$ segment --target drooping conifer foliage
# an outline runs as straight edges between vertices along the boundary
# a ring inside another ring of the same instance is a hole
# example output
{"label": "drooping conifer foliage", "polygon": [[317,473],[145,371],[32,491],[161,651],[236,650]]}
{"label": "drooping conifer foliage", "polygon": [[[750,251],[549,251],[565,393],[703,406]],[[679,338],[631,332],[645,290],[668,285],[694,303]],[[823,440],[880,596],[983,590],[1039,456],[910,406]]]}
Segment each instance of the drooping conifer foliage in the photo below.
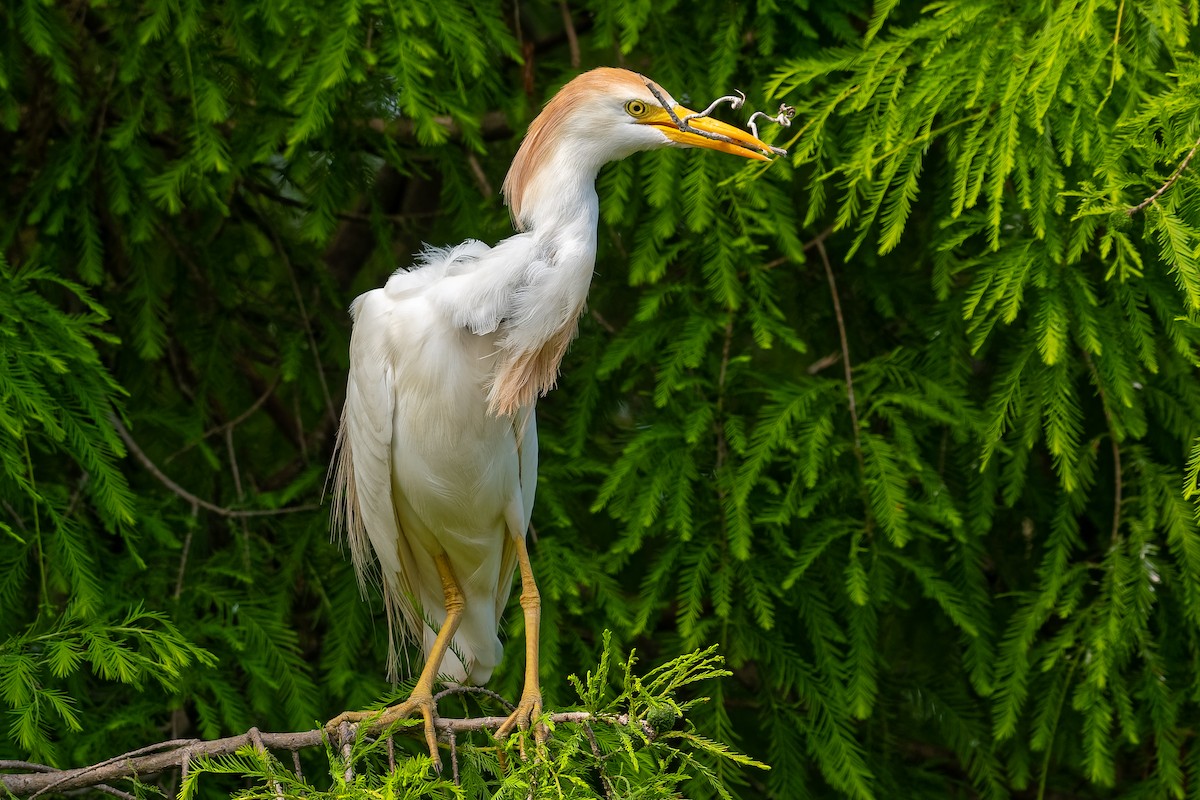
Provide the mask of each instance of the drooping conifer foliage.
{"label": "drooping conifer foliage", "polygon": [[[164,738],[303,728],[384,696],[385,635],[377,596],[363,600],[319,504],[344,382],[349,300],[410,261],[423,242],[494,241],[511,232],[497,190],[522,132],[543,101],[580,68],[613,63],[644,71],[694,107],[741,87],[757,109],[798,108],[791,129],[761,128],[793,155],[767,166],[678,151],[638,155],[602,172],[600,249],[589,309],[557,390],[539,405],[542,459],[532,552],[544,602],[542,665],[548,708],[578,702],[567,675],[597,669],[607,628],[615,648],[653,664],[717,643],[733,674],[687,687],[712,701],[688,708],[688,726],[773,765],[768,773],[697,755],[710,778],[675,786],[682,795],[799,798],[1197,797],[1200,790],[1200,529],[1200,156],[1197,0],[992,0],[718,3],[605,0],[475,0],[50,3],[13,0],[0,7],[0,596],[0,757],[80,765]],[[645,765],[620,786],[663,797],[678,766]],[[515,697],[523,668],[513,646],[492,687]],[[537,791],[604,797],[593,771],[581,779]],[[411,796],[454,796],[431,776]],[[359,791],[402,785],[377,771]]]}

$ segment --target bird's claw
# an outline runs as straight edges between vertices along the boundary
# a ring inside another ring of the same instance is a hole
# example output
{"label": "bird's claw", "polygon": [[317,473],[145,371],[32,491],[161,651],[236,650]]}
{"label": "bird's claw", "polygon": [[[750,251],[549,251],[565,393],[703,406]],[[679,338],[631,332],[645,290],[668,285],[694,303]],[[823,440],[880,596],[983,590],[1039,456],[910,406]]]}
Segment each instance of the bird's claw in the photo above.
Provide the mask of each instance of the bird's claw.
{"label": "bird's claw", "polygon": [[[514,710],[496,732],[496,739],[506,738],[511,735],[515,730],[524,733],[533,727],[535,743],[539,748],[549,740],[549,731],[546,725],[540,720],[543,710],[540,692],[525,693]],[[518,741],[519,750],[522,760],[526,759],[525,737],[523,735]]]}
{"label": "bird's claw", "polygon": [[382,730],[403,719],[409,718],[419,711],[423,719],[425,738],[434,769],[440,773],[442,766],[438,745],[437,722],[439,718],[437,713],[436,702],[431,692],[415,693],[405,701],[379,711],[355,712],[344,712],[325,724],[325,728],[331,738],[339,735],[338,730],[345,723],[356,724],[367,723],[372,731]]}

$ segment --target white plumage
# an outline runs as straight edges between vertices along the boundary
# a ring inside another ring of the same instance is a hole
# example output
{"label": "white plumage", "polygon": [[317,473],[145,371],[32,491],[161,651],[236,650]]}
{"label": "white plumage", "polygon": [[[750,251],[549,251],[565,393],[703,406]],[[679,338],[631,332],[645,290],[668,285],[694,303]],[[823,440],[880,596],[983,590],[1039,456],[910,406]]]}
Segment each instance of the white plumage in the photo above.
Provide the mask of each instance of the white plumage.
{"label": "white plumage", "polygon": [[[738,129],[704,117],[691,125],[724,138],[715,140],[678,128],[677,120],[691,113],[654,84],[675,115],[659,104],[647,78],[625,70],[597,69],[578,77],[560,91],[531,125],[504,183],[504,194],[519,233],[491,247],[472,239],[452,248],[427,250],[413,269],[395,272],[384,286],[354,300],[349,378],[335,465],[335,528],[345,527],[360,580],[377,564],[392,632],[391,667],[395,669],[398,639],[421,641],[427,662],[410,700],[388,710],[381,722],[421,711],[431,755],[438,764],[432,688],[437,674],[475,683],[486,682],[501,658],[498,621],[510,594],[514,570],[521,568],[526,631],[526,686],[517,709],[497,734],[528,726],[541,711],[536,651],[540,603],[524,543],[534,502],[537,460],[535,400],[551,388],[584,306],[594,267],[598,213],[595,178],[602,165],[637,151],[669,146],[706,147],[764,161],[768,146]],[[365,719],[364,713],[346,713],[329,724]]]}
{"label": "white plumage", "polygon": [[532,248],[532,237],[523,234],[492,248],[473,240],[453,248],[426,250],[416,268],[395,273],[385,286],[362,295],[354,301],[350,372],[342,421],[338,485],[352,483],[357,503],[343,505],[355,565],[362,576],[377,557],[390,622],[403,626],[400,635],[419,638],[427,654],[445,617],[442,587],[432,554],[444,550],[466,596],[465,616],[440,672],[459,682],[486,683],[502,654],[497,632],[499,616],[509,597],[516,560],[510,539],[527,531],[533,506],[537,458],[536,426],[532,409],[500,417],[487,412],[487,391],[501,348],[502,324],[513,296],[497,278],[481,282],[479,272],[510,272],[516,282]]}

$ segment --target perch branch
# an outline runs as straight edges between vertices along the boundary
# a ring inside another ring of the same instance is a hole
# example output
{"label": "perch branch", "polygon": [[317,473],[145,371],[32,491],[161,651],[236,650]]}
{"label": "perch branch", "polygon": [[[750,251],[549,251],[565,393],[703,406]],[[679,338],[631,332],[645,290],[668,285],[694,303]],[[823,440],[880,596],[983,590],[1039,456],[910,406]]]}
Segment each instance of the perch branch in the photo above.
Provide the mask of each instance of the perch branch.
{"label": "perch branch", "polygon": [[[0,775],[0,787],[18,797],[32,798],[52,790],[60,793],[91,786],[124,799],[131,796],[108,785],[108,781],[134,777],[140,778],[178,768],[185,769],[198,758],[228,755],[248,746],[260,751],[279,750],[295,751],[325,745],[325,729],[283,733],[261,732],[253,728],[244,734],[215,740],[178,739],[147,746],[82,768],[58,769],[22,761],[0,761],[0,770],[23,770]],[[438,718],[436,724],[441,738],[447,740],[460,734],[498,729],[507,719],[504,715],[471,718]],[[595,716],[588,712],[558,712],[548,716],[553,723],[582,723],[596,719],[613,722],[607,718]],[[395,734],[423,737],[423,729],[419,725],[395,730]],[[352,742],[357,725],[348,725],[347,740]],[[372,726],[371,733],[377,733],[380,726]]]}

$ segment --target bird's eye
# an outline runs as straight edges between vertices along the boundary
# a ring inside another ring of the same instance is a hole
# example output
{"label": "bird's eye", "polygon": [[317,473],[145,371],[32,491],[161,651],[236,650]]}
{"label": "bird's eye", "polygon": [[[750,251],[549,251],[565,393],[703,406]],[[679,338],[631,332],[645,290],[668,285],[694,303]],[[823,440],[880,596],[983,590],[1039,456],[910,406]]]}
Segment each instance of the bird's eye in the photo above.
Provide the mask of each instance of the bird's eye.
{"label": "bird's eye", "polygon": [[639,100],[630,100],[625,105],[625,109],[632,117],[639,118],[645,116],[648,112],[649,109],[645,103]]}

